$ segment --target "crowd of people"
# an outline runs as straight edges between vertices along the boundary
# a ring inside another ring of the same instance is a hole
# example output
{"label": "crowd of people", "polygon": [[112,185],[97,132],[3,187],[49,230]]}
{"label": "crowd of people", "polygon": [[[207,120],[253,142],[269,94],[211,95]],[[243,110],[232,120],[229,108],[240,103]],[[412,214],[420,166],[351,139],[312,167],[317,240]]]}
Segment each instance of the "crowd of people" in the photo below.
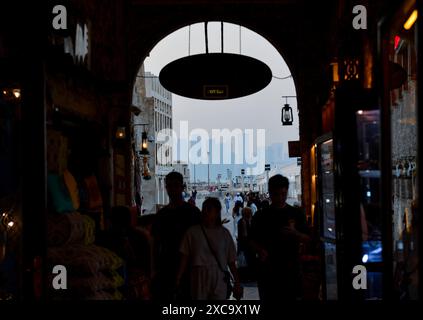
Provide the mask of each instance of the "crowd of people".
{"label": "crowd of people", "polygon": [[[234,200],[232,212],[236,242],[224,224],[222,217],[222,205],[219,198],[209,197],[203,201],[201,210],[195,206],[195,195],[191,196],[190,201],[185,201],[183,196],[184,186],[183,176],[177,172],[171,172],[166,176],[165,183],[169,199],[169,204],[150,217],[143,227],[145,240],[142,245],[130,242],[136,238],[132,231],[123,246],[122,256],[129,255],[128,270],[144,270],[142,285],[135,280],[140,278],[138,271],[128,290],[134,298],[162,301],[211,300],[224,300],[232,297],[239,300],[243,297],[242,283],[250,281],[257,282],[260,299],[264,301],[281,299],[290,300],[302,299],[301,270],[299,261],[301,244],[309,240],[304,214],[298,209],[286,203],[289,181],[280,174],[269,179],[269,198],[261,198],[256,194],[252,193],[248,195],[236,194],[234,199],[227,193],[223,199],[224,209],[228,213]],[[139,259],[132,257],[138,253]]]}

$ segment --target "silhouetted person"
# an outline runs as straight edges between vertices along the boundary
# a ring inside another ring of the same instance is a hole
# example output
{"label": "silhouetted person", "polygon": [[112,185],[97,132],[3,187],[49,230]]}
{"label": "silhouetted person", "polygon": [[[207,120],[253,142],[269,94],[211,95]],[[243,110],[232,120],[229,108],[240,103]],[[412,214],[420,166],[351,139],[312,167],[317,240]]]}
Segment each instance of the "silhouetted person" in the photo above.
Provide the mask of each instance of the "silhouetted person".
{"label": "silhouetted person", "polygon": [[224,200],[225,203],[226,213],[229,213],[230,204],[231,200],[231,197],[229,193],[226,193]]}
{"label": "silhouetted person", "polygon": [[235,238],[239,237],[238,236],[238,222],[241,218],[242,216],[241,211],[243,207],[243,202],[241,201],[236,201],[234,206],[232,210],[233,223],[234,233]]}
{"label": "silhouetted person", "polygon": [[[170,300],[174,298],[176,274],[179,264],[179,249],[182,238],[189,227],[200,223],[200,210],[196,207],[184,201],[182,194],[184,189],[183,176],[177,172],[171,172],[166,176],[165,181],[166,190],[170,200],[169,204],[160,210],[157,214],[152,230],[154,241],[154,266],[155,272],[153,284],[153,299]],[[182,297],[188,294],[188,287],[187,276],[183,275],[181,282]]]}
{"label": "silhouetted person", "polygon": [[240,193],[237,193],[234,199],[235,204],[237,202],[241,202],[243,205],[244,200]]}
{"label": "silhouetted person", "polygon": [[195,198],[191,196],[188,200],[188,203],[193,206],[196,206],[196,202]]}
{"label": "silhouetted person", "polygon": [[182,241],[180,249],[181,259],[177,280],[177,285],[179,284],[185,271],[190,269],[190,295],[193,300],[223,300],[227,299],[228,292],[225,280],[225,272],[227,272],[229,267],[234,279],[233,295],[238,301],[242,296],[242,291],[237,270],[235,263],[236,257],[236,251],[234,242],[231,235],[227,229],[222,226],[221,219],[221,211],[222,207],[218,198],[208,198],[203,202],[201,224],[189,228]]}
{"label": "silhouetted person", "polygon": [[258,283],[260,299],[264,301],[275,300],[275,301],[292,300],[300,298],[302,286],[300,269],[299,252],[300,242],[309,239],[304,233],[306,227],[305,218],[302,212],[291,206],[286,203],[287,196],[289,185],[289,180],[281,175],[276,175],[269,179],[268,187],[271,203],[268,208],[264,208],[257,212],[253,219],[251,229],[251,244],[258,255]]}
{"label": "silhouetted person", "polygon": [[270,207],[270,203],[268,199],[265,199],[261,201],[260,205],[260,209],[265,210],[263,209],[268,209]]}
{"label": "silhouetted person", "polygon": [[197,190],[194,188],[192,192],[191,198],[192,197],[195,201],[197,197]]}
{"label": "silhouetted person", "polygon": [[258,209],[254,201],[253,201],[254,199],[252,195],[251,194],[248,198],[247,207],[251,208],[252,212],[252,217],[256,213]]}
{"label": "silhouetted person", "polygon": [[238,223],[238,239],[237,237],[238,245],[238,256],[240,259],[245,258],[244,261],[245,265],[239,266],[240,272],[242,274],[243,280],[250,281],[253,279],[253,273],[255,261],[254,257],[254,253],[251,248],[249,241],[251,226],[252,219],[253,215],[252,208],[246,207],[242,209],[242,217]]}

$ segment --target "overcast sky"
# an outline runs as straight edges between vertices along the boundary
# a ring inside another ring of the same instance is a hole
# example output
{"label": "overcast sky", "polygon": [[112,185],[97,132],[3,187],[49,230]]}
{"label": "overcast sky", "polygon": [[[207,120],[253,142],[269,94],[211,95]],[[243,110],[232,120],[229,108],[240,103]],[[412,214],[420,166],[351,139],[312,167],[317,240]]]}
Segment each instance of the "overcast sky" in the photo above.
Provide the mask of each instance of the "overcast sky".
{"label": "overcast sky", "polygon": [[[221,101],[207,101],[190,99],[173,94],[173,117],[174,129],[179,133],[179,122],[185,120],[189,122],[189,129],[202,128],[210,132],[213,128],[243,129],[266,129],[266,146],[275,143],[283,143],[286,151],[288,140],[298,140],[298,116],[296,99],[288,99],[294,113],[294,125],[282,127],[281,122],[281,109],[286,101],[281,97],[285,95],[296,96],[294,83],[292,78],[281,80],[273,78],[272,82],[263,90],[255,94],[241,98]],[[145,70],[157,75],[166,64],[177,59],[188,55],[189,45],[191,54],[205,53],[204,27],[203,23],[191,25],[191,39],[189,43],[189,27],[180,29],[161,40],[153,49],[145,61]],[[281,77],[290,75],[289,69],[279,52],[264,38],[251,30],[241,27],[241,53],[258,59],[266,63],[271,69],[274,76]],[[224,52],[239,53],[240,47],[239,26],[233,24],[225,23],[224,28]],[[220,22],[208,22],[209,52],[220,52]]]}

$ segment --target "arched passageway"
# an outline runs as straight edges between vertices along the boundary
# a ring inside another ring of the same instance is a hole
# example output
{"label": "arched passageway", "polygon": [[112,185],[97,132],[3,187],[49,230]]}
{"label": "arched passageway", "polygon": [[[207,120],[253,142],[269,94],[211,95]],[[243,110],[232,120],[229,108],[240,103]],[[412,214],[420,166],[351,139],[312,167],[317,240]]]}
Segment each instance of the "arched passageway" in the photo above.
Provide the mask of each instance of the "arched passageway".
{"label": "arched passageway", "polygon": [[[133,103],[140,111],[139,116],[133,116],[135,135],[135,145],[140,147],[142,132],[146,129],[148,137],[152,137],[149,149],[149,167],[151,174],[156,178],[145,182],[141,191],[145,213],[155,212],[155,204],[164,205],[166,200],[163,181],[165,172],[182,169],[181,163],[185,164],[189,174],[184,174],[190,191],[195,183],[209,183],[211,177],[213,188],[224,184],[224,188],[231,187],[235,178],[239,181],[242,169],[247,170],[248,182],[247,191],[251,189],[263,193],[267,192],[265,164],[269,164],[272,168],[270,176],[279,172],[282,165],[292,167],[290,176],[293,188],[290,202],[301,202],[300,169],[295,159],[289,159],[288,150],[288,141],[299,140],[299,123],[294,82],[288,67],[277,50],[266,40],[251,30],[227,23],[224,24],[224,52],[229,53],[242,54],[254,57],[268,64],[274,77],[268,86],[259,92],[242,98],[218,101],[196,100],[172,94],[161,86],[158,76],[163,67],[170,62],[185,56],[199,54],[205,52],[204,24],[200,23],[182,28],[161,40],[149,54],[139,72],[135,81]],[[221,52],[220,23],[210,22],[209,27],[210,52]],[[163,129],[173,129],[174,147],[165,150],[162,143],[157,143],[158,133]],[[282,106],[288,102],[292,106],[293,126],[282,126]],[[200,132],[200,138],[207,141],[206,145],[208,150],[199,150],[200,154],[191,152],[194,137],[189,136]],[[247,149],[247,132],[253,130],[251,149]],[[209,152],[208,163],[200,155]],[[156,194],[151,194],[149,184],[154,185]],[[188,148],[185,147],[183,139],[190,140]],[[223,134],[223,129],[227,129],[228,137]],[[258,139],[258,129],[262,136]],[[232,144],[235,138],[236,148]],[[142,123],[150,125],[142,127]],[[149,108],[154,108],[153,114]],[[186,128],[188,132],[182,132]],[[147,102],[150,97],[151,103]]]}
{"label": "arched passageway", "polygon": [[[272,44],[287,63],[294,80],[299,114],[299,147],[296,154],[301,158],[302,204],[312,226],[313,236],[324,242],[314,250],[321,259],[321,298],[347,300],[417,298],[421,291],[421,247],[419,243],[421,209],[419,203],[422,177],[421,150],[417,137],[421,136],[419,105],[421,62],[417,60],[421,25],[417,12],[422,10],[419,1],[360,3],[356,1],[330,1],[320,2],[281,0],[172,1],[168,0],[94,1],[70,0],[65,4],[68,11],[68,30],[57,30],[51,22],[52,8],[38,15],[32,14],[42,7],[37,4],[25,4],[26,12],[17,9],[25,5],[19,0],[6,4],[0,15],[0,117],[1,139],[0,158],[6,178],[1,180],[0,199],[3,243],[0,258],[15,268],[3,269],[13,281],[0,285],[12,294],[29,300],[48,298],[51,288],[49,278],[53,265],[70,265],[75,261],[66,260],[76,240],[79,249],[72,251],[78,258],[103,254],[101,234],[110,231],[113,214],[130,211],[135,225],[141,199],[135,192],[134,147],[132,138],[133,100],[134,82],[144,59],[160,39],[185,26],[204,21],[229,21],[255,31]],[[57,240],[58,218],[68,227],[72,220],[82,230],[83,221],[89,221],[87,235]],[[370,270],[367,292],[352,288],[351,273],[354,267],[362,264]],[[356,28],[356,5],[368,12],[367,28]],[[92,297],[112,298],[101,290]],[[96,261],[121,261],[97,256]],[[59,190],[69,190],[67,197],[56,198],[63,195]],[[119,263],[108,263],[104,268],[116,267]],[[65,171],[69,185],[64,189]]]}

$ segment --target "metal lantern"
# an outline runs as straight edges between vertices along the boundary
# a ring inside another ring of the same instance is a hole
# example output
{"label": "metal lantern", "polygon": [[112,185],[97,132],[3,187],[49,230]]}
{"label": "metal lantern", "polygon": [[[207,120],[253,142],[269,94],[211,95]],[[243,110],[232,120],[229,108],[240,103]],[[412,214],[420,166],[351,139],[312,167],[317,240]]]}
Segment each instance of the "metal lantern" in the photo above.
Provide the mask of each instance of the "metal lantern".
{"label": "metal lantern", "polygon": [[116,139],[118,139],[122,140],[126,138],[126,128],[122,126],[118,127],[117,126],[116,133]]}
{"label": "metal lantern", "polygon": [[0,91],[0,98],[9,102],[19,102],[21,98],[21,89],[17,88],[11,88],[7,87],[9,88],[2,88]]}
{"label": "metal lantern", "polygon": [[282,115],[281,117],[282,125],[286,126],[294,124],[293,123],[293,113],[292,109],[288,103],[286,103],[282,109]]}
{"label": "metal lantern", "polygon": [[148,140],[147,133],[145,130],[142,134],[142,138],[141,149],[140,154],[144,155],[148,155],[149,154],[148,147]]}
{"label": "metal lantern", "polygon": [[148,162],[148,155],[150,154],[148,150],[148,139],[147,132],[145,129],[142,134],[141,149],[139,153],[144,157],[142,157],[143,165],[143,171],[142,175],[145,180],[150,180],[151,178],[150,169],[149,171]]}

